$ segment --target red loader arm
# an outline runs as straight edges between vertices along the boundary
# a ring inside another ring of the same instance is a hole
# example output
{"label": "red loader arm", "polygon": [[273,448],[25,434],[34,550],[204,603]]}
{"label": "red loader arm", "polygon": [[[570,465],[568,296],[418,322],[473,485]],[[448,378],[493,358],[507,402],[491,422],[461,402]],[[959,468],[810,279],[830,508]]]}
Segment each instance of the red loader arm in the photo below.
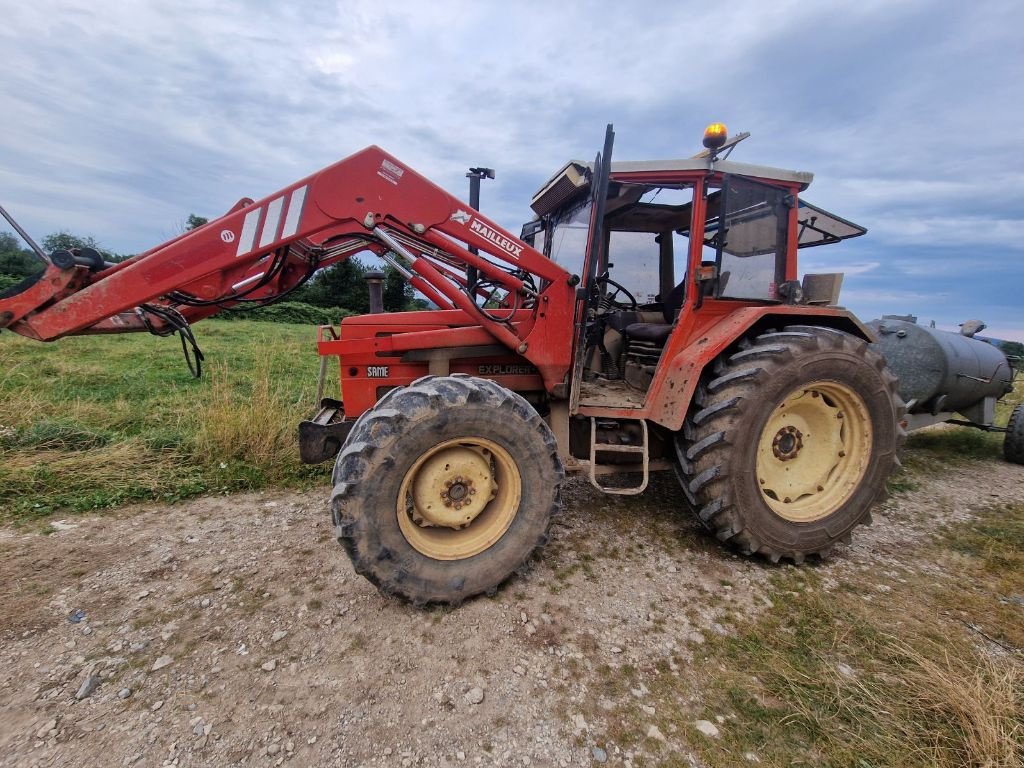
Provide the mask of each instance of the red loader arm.
{"label": "red loader arm", "polygon": [[[459,309],[486,334],[537,365],[549,390],[563,382],[571,360],[571,327],[575,305],[574,280],[567,272],[510,233],[376,147],[366,148],[259,201],[243,199],[223,217],[109,268],[73,253],[58,252],[38,280],[0,293],[0,326],[30,338],[47,341],[69,335],[142,331],[167,334],[228,308],[264,304],[281,298],[322,268],[368,249],[398,269],[417,290],[444,309]],[[388,348],[423,348],[447,345],[434,331],[428,338],[388,342]],[[479,278],[469,287],[467,268],[474,267]]]}

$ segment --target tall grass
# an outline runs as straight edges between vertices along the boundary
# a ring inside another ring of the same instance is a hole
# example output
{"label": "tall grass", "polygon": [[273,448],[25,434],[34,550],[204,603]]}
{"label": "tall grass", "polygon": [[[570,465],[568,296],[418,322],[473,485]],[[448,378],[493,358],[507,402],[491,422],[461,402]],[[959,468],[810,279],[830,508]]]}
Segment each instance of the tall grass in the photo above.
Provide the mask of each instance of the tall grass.
{"label": "tall grass", "polygon": [[877,715],[886,718],[886,727],[873,731],[889,740],[889,748],[895,755],[911,744],[926,764],[940,766],[985,766],[989,768],[1014,768],[1023,759],[1021,718],[1024,713],[1024,674],[1019,664],[998,659],[988,651],[919,639],[916,646],[894,639],[889,644],[889,663],[902,671],[901,677],[887,683],[852,682],[848,686],[848,695],[869,707]]}
{"label": "tall grass", "polygon": [[270,367],[265,359],[260,359],[248,373],[249,380],[243,388],[232,382],[224,366],[211,367],[209,389],[196,414],[197,425],[191,443],[195,456],[217,463],[237,462],[260,468],[267,482],[276,483],[287,481],[298,468],[298,446],[295,416],[298,405],[272,376]]}

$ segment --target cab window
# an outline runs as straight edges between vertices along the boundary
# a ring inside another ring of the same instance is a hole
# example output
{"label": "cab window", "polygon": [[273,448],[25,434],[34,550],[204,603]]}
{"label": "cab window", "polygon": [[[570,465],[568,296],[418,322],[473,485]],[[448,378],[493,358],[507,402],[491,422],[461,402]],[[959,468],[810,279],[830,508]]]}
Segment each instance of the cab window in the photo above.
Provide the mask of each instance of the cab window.
{"label": "cab window", "polygon": [[606,267],[611,278],[628,289],[640,305],[654,305],[660,303],[684,277],[692,212],[693,190],[688,186],[662,186],[619,184],[608,199],[606,216],[607,246]]}
{"label": "cab window", "polygon": [[718,271],[718,284],[717,295],[722,298],[778,300],[778,287],[784,279],[789,210],[786,191],[767,185],[735,177],[728,177],[721,192],[721,217],[708,221],[705,233],[705,243],[715,249]]}

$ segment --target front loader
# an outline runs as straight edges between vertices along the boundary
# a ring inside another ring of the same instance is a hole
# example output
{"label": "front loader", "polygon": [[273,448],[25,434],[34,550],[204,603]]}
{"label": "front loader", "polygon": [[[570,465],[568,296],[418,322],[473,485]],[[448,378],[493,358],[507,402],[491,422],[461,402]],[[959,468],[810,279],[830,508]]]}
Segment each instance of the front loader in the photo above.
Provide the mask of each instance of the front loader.
{"label": "front loader", "polygon": [[329,264],[369,251],[399,271],[437,309],[355,317],[318,329],[319,354],[338,359],[342,394],[302,427],[303,459],[334,462],[331,513],[337,535],[359,572],[385,592],[419,603],[451,603],[495,590],[545,542],[566,472],[581,472],[603,492],[628,496],[644,491],[653,471],[675,471],[685,500],[712,533],[745,553],[798,562],[825,553],[867,518],[897,460],[903,410],[894,378],[868,343],[873,335],[851,313],[836,306],[841,275],[798,275],[797,250],[861,235],[866,230],[801,200],[812,175],[728,161],[735,144],[716,123],[705,133],[705,152],[684,160],[611,163],[612,129],[594,163],[569,162],[531,200],[535,216],[517,237],[378,148],[369,147],[260,201],[244,199],[222,217],[118,265],[108,265],[92,252],[55,252],[39,277],[0,293],[0,327],[47,342],[71,334],[143,331],[180,334],[194,344],[189,324],[224,309],[276,301]]}

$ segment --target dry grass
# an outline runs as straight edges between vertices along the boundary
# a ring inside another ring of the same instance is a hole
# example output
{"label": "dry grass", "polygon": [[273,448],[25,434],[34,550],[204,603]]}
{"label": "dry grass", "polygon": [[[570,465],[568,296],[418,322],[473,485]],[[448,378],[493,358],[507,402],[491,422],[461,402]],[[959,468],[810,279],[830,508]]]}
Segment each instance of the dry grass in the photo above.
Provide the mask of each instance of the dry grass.
{"label": "dry grass", "polygon": [[[951,656],[948,650],[933,646],[933,653],[930,658],[903,643],[893,649],[907,661],[906,680],[912,693],[911,703],[915,712],[923,713],[927,721],[945,723],[945,728],[933,732],[930,750],[936,765],[971,765],[1009,768],[1022,764],[1022,717],[1024,713],[1024,673],[1019,663],[995,656],[989,650],[975,649],[967,658]],[[908,740],[920,735],[910,722],[900,727]]]}
{"label": "dry grass", "polygon": [[285,392],[273,379],[269,365],[262,360],[248,373],[249,381],[246,393],[230,380],[227,369],[216,365],[209,371],[210,389],[197,412],[197,424],[193,440],[197,454],[218,462],[237,461],[265,468],[265,474],[271,482],[281,479],[281,470],[294,464],[298,455],[297,426],[294,422],[295,402],[290,402]]}
{"label": "dry grass", "polygon": [[[53,497],[56,488],[61,499],[73,499],[79,509],[97,508],[149,498],[156,498],[177,493],[190,479],[195,482],[194,474],[183,473],[173,454],[149,451],[142,440],[135,439],[72,451],[56,449],[8,452],[0,466],[0,486],[7,497],[23,500],[28,505],[33,498]],[[30,517],[34,508],[27,505],[22,511]],[[131,468],[130,477],[126,477],[126,468]],[[33,502],[42,508],[44,501]]]}
{"label": "dry grass", "polygon": [[[1024,706],[1024,669],[1014,660],[993,655],[989,650],[945,644],[919,637],[904,641],[890,636],[881,648],[885,673],[865,678],[843,676],[832,664],[822,667],[828,685],[836,691],[832,709],[823,711],[814,701],[800,696],[794,697],[795,712],[789,717],[803,721],[803,726],[820,734],[819,747],[827,754],[884,754],[901,757],[900,763],[933,766],[983,766],[987,768],[1010,768],[1021,765]],[[850,726],[836,729],[837,716]]]}

